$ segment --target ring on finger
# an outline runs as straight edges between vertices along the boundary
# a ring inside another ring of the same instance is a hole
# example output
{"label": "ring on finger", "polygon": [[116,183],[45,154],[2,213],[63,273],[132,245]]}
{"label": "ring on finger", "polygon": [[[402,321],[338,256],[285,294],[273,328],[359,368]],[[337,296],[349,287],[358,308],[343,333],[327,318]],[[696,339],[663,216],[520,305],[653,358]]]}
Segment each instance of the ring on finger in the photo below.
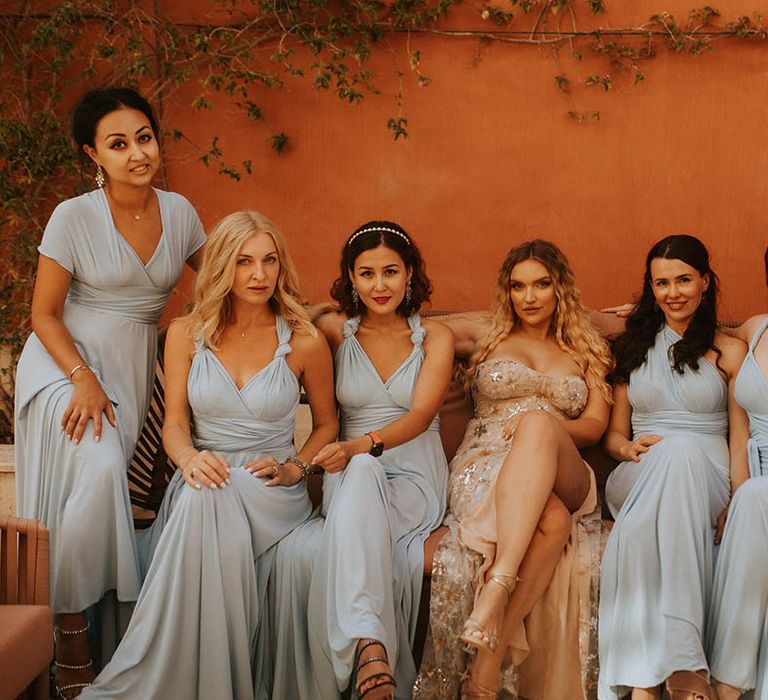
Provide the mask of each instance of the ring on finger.
{"label": "ring on finger", "polygon": [[273,468],[273,477],[275,477],[278,475],[279,471],[279,467],[278,465],[274,465]]}

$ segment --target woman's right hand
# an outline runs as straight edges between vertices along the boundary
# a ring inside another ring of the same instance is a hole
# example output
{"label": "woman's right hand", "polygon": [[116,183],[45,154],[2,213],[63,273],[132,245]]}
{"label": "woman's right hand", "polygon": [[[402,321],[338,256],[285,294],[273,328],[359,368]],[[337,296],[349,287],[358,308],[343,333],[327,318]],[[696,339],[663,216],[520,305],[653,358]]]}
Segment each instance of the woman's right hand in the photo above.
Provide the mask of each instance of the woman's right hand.
{"label": "woman's right hand", "polygon": [[229,483],[229,465],[223,458],[208,450],[195,451],[181,468],[185,480],[188,485],[199,490],[204,486],[214,489],[221,488],[226,488]]}
{"label": "woman's right hand", "polygon": [[89,420],[94,420],[93,433],[95,443],[100,440],[102,429],[102,414],[105,414],[110,424],[115,428],[116,422],[113,406],[103,389],[96,375],[89,369],[82,369],[75,372],[71,379],[74,385],[74,389],[71,400],[62,418],[61,427],[68,439],[78,444],[83,435]]}
{"label": "woman's right hand", "polygon": [[632,441],[627,441],[618,451],[621,457],[625,460],[630,460],[636,462],[640,462],[640,455],[648,451],[650,447],[663,439],[662,436],[654,434],[645,434],[639,436]]}

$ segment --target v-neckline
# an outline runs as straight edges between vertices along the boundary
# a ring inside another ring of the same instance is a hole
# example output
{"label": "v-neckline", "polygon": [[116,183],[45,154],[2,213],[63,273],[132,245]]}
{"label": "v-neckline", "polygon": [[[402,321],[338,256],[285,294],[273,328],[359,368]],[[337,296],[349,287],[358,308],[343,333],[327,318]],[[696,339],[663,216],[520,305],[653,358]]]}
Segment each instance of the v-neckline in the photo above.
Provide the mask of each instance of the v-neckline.
{"label": "v-neckline", "polygon": [[156,245],[146,263],[142,259],[134,247],[125,237],[116,226],[111,208],[105,191],[101,188],[103,199],[103,203],[106,208],[109,220],[113,231],[120,242],[133,256],[146,272],[149,267],[157,256],[165,237],[166,226],[161,199],[156,189],[152,188],[156,198],[158,206],[160,218],[161,232]]}
{"label": "v-neckline", "polygon": [[762,385],[764,389],[768,389],[768,378],[759,364],[755,355],[754,351],[761,340],[768,330],[768,319],[766,319],[761,326],[759,334],[754,337],[750,342],[748,348],[748,356],[750,356],[758,373],[762,380]]}
{"label": "v-neckline", "polygon": [[370,357],[358,339],[357,339],[356,333],[351,336],[357,344],[365,359],[373,373],[377,378],[383,387],[387,388],[390,383],[406,365],[413,355],[413,351],[416,345],[413,345],[411,350],[407,356],[385,381],[376,368]]}
{"label": "v-neckline", "polygon": [[251,375],[249,379],[244,383],[242,387],[238,387],[237,383],[230,372],[219,357],[209,348],[204,349],[215,359],[217,363],[229,380],[232,385],[239,394],[242,395],[246,388],[260,375],[272,365],[278,358],[275,356],[266,364],[261,368]]}

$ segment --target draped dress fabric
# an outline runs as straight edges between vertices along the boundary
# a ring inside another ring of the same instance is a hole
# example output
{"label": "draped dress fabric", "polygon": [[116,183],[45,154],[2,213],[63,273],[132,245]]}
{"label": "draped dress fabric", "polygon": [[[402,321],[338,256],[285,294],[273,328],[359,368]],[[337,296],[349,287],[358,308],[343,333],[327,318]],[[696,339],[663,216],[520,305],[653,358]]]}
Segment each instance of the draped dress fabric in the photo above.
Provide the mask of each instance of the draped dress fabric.
{"label": "draped dress fabric", "polygon": [[[577,418],[586,404],[588,389],[583,379],[577,375],[557,376],[543,374],[510,359],[498,358],[479,363],[471,386],[476,412],[467,427],[464,439],[450,465],[448,514],[443,524],[450,529],[438,545],[433,562],[429,633],[413,697],[418,700],[454,700],[459,697],[460,686],[468,658],[458,638],[464,623],[472,611],[476,588],[495,558],[497,537],[496,530],[495,482],[514,439],[505,440],[502,433],[506,421],[513,420],[512,429],[525,412],[541,410],[563,420]],[[571,536],[545,593],[518,630],[511,631],[510,649],[498,684],[502,697],[523,697],[533,700],[582,700],[594,693],[596,663],[595,654],[595,602],[600,541],[600,519],[594,477],[590,471],[590,491],[580,508],[573,514]]]}
{"label": "draped dress fabric", "polygon": [[731,503],[725,530],[717,559],[708,628],[710,668],[713,678],[737,688],[750,691],[742,697],[768,700],[768,380],[754,357],[754,349],[768,327],[768,318],[759,328],[752,341],[735,383],[735,399],[748,413],[751,437],[748,443],[750,478],[738,488]]}
{"label": "draped dress fabric", "polygon": [[[375,638],[384,644],[397,681],[396,698],[409,698],[416,672],[412,651],[423,576],[423,545],[430,532],[439,526],[443,516],[446,494],[447,466],[436,417],[426,431],[398,447],[387,448],[378,459],[366,454],[354,456],[342,472],[324,475],[322,513],[280,542],[275,573],[275,612],[279,622],[274,639],[276,665],[272,700],[336,700],[354,679],[351,675],[358,638]],[[355,336],[360,318],[346,320],[343,329],[344,338],[336,354],[336,392],[341,411],[342,439],[350,439],[380,429],[408,412],[425,354],[421,345],[426,334],[417,315],[409,317],[413,348],[408,358],[384,383]]]}
{"label": "draped dress fabric", "polygon": [[681,375],[671,367],[670,348],[681,337],[667,326],[661,329],[643,364],[631,373],[628,387],[633,436],[656,433],[664,438],[639,457],[641,462],[624,461],[613,471],[606,484],[606,499],[615,519],[602,562],[599,620],[600,698],[606,700],[629,694],[631,687],[647,688],[661,684],[673,671],[708,669],[703,634],[705,615],[710,597],[714,563],[713,526],[729,497],[729,455],[727,441],[727,386],[714,365],[700,358],[698,372],[687,367]]}
{"label": "draped dress fabric", "polygon": [[272,664],[268,639],[267,584],[277,541],[310,516],[311,506],[303,481],[291,487],[271,486],[241,468],[259,457],[272,456],[281,462],[296,452],[292,444],[300,384],[284,359],[289,352],[290,329],[281,317],[277,317],[279,344],[273,360],[239,389],[211,349],[200,346],[193,359],[188,379],[188,398],[193,417],[193,442],[199,450],[210,450],[223,457],[231,467],[229,488],[196,490],[186,484],[179,470],[171,480],[159,513],[140,546],[151,554],[151,562],[130,624],[118,650],[92,686],[85,689],[81,698],[133,698],[168,700],[269,698],[269,675]]}
{"label": "draped dress fabric", "polygon": [[148,408],[157,347],[156,325],[186,260],[205,242],[205,234],[193,208],[181,195],[157,190],[163,233],[151,258],[145,265],[115,227],[104,191],[97,190],[60,203],[48,222],[39,251],[73,275],[61,318],[84,361],[95,372],[114,407],[117,425],[114,429],[104,417],[100,442],[93,441],[93,424],[90,420],[79,445],[68,441],[59,424],[75,388],[33,333],[28,339],[18,363],[16,382],[15,432],[17,514],[42,520],[51,533],[51,601],[54,614],[79,612],[100,601],[107,591],[116,591],[118,601],[134,601],[139,593],[140,578],[127,483],[126,470]]}

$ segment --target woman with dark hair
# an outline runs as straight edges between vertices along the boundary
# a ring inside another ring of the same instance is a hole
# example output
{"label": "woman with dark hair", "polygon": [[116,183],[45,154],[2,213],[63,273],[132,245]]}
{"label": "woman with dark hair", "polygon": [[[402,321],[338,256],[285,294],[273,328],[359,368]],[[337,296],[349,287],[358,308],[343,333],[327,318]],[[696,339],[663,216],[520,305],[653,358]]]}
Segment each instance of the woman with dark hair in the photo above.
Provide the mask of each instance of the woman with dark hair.
{"label": "woman with dark hair", "polygon": [[341,440],[326,445],[310,460],[324,469],[322,516],[298,528],[279,544],[274,607],[279,626],[276,635],[273,699],[337,699],[348,687],[366,699],[409,698],[416,670],[411,653],[423,577],[423,545],[430,532],[440,524],[444,512],[447,471],[436,416],[450,380],[453,356],[452,333],[439,323],[419,318],[418,310],[429,298],[431,289],[418,248],[403,228],[389,221],[372,221],[357,229],[343,245],[339,276],[331,289],[339,311],[322,317],[318,324],[330,343],[335,356],[336,392],[341,418]]}
{"label": "woman with dark hair", "polygon": [[[748,344],[748,351],[735,382],[734,395],[737,402],[747,412],[751,436],[748,445],[749,477],[733,495],[717,560],[707,628],[710,668],[719,700],[737,700],[744,692],[753,691],[753,697],[762,700],[768,699],[768,332],[768,314],[760,314],[749,319],[734,332],[736,336]],[[765,277],[768,284],[768,248],[764,254]]]}
{"label": "woman with dark hair", "polygon": [[413,696],[421,700],[454,700],[458,698],[495,698],[500,692],[535,700],[588,699],[596,665],[589,649],[590,626],[594,624],[594,596],[591,587],[599,550],[599,517],[594,476],[577,449],[599,442],[609,417],[610,389],[605,379],[611,360],[607,344],[591,324],[565,256],[553,243],[535,239],[510,250],[498,274],[495,304],[488,324],[458,317],[447,321],[455,333],[458,354],[470,357],[465,386],[474,399],[475,413],[450,467],[447,529],[433,557],[430,634]]}
{"label": "woman with dark hair", "polygon": [[41,519],[51,532],[51,601],[55,618],[57,686],[62,697],[73,697],[94,675],[86,639],[87,623],[84,611],[113,590],[119,602],[136,601],[140,580],[126,476],[127,465],[147,412],[155,366],[156,324],[186,262],[196,268],[197,252],[205,240],[204,230],[192,206],[182,196],[153,188],[151,183],[160,166],[157,125],[148,101],[131,89],[109,88],[88,92],[78,105],[73,118],[73,134],[79,150],[95,165],[97,189],[59,204],[49,220],[42,241],[31,314],[33,331],[19,359],[16,384],[15,429],[18,514]]}
{"label": "woman with dark hair", "polygon": [[609,476],[605,497],[615,520],[603,558],[599,620],[600,700],[622,697],[631,692],[633,700],[660,697],[658,686],[665,681],[671,699],[712,698],[703,643],[703,631],[713,569],[713,528],[729,498],[729,482],[735,490],[747,476],[746,445],[748,430],[745,412],[733,401],[733,384],[746,351],[743,343],[718,332],[716,315],[717,283],[705,246],[693,236],[669,236],[653,246],[647,256],[642,296],[627,321],[627,331],[616,340],[615,366],[608,378],[615,384],[615,403],[605,441],[606,450],[622,463]]}

